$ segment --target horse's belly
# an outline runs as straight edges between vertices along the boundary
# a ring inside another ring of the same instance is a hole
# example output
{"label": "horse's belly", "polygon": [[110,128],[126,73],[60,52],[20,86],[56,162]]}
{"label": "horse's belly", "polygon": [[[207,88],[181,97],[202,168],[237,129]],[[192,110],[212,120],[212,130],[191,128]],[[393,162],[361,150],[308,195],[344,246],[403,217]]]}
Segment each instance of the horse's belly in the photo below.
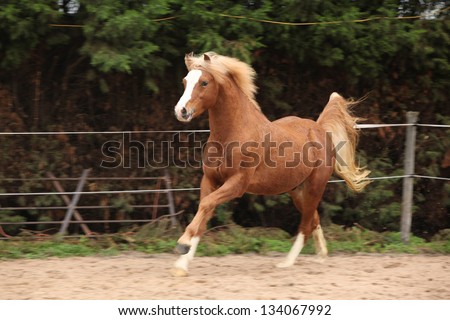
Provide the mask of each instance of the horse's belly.
{"label": "horse's belly", "polygon": [[249,186],[247,190],[248,193],[263,195],[271,195],[289,192],[303,183],[310,173],[309,168],[301,168],[297,167],[295,168],[264,168],[264,170],[257,170],[252,178]]}

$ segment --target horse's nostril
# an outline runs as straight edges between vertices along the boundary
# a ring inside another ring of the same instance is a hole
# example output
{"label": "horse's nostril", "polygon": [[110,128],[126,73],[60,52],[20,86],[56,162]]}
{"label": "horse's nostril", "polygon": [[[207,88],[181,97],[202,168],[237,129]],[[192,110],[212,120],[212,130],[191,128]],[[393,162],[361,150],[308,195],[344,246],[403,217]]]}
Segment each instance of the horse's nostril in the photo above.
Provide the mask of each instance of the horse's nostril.
{"label": "horse's nostril", "polygon": [[181,114],[184,118],[187,114],[187,109],[183,107],[181,110]]}

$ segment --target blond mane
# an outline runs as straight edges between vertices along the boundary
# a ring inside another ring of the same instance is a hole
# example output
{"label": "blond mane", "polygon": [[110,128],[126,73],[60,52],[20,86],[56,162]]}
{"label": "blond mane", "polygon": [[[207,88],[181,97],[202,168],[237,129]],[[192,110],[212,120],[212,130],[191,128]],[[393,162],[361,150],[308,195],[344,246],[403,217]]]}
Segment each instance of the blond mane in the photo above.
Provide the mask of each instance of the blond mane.
{"label": "blond mane", "polygon": [[[199,69],[203,69],[211,73],[216,80],[220,83],[223,83],[226,77],[229,76],[234,80],[236,84],[249,99],[256,109],[260,110],[260,105],[256,102],[255,97],[257,90],[254,80],[256,76],[255,70],[247,64],[235,58],[220,55],[214,52],[209,52],[195,56],[192,53],[185,56],[185,62],[188,70]],[[205,59],[205,55],[211,59]]]}

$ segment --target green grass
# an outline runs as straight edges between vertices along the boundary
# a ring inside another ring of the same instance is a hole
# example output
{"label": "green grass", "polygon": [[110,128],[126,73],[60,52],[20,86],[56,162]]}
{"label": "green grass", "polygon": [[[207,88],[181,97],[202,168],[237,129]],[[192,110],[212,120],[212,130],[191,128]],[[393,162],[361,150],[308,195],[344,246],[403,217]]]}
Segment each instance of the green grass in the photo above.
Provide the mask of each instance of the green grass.
{"label": "green grass", "polygon": [[[85,256],[101,255],[105,256],[116,255],[126,251],[137,251],[151,254],[173,252],[179,230],[147,235],[139,232],[133,236],[122,234],[117,234],[91,239],[84,237],[76,239],[68,239],[52,238],[47,240],[33,241],[16,238],[0,241],[0,259],[35,258]],[[338,226],[332,225],[324,229],[330,253],[354,253],[358,252],[377,253],[407,253],[411,254],[426,253],[450,254],[450,240],[446,237],[438,237],[435,241],[427,242],[423,239],[412,236],[409,244],[404,244],[401,240],[400,233],[396,232],[377,233],[372,231],[353,228],[345,230]],[[198,256],[217,256],[231,254],[239,254],[251,252],[263,254],[270,252],[288,252],[291,247],[293,240],[288,234],[278,229],[268,228],[243,228],[236,225],[206,233],[201,242],[198,249]],[[301,253],[307,254],[314,253],[313,241],[309,240]]]}
{"label": "green grass", "polygon": [[83,238],[75,240],[67,241],[56,240],[34,241],[26,241],[18,239],[0,242],[0,258],[12,259],[23,258],[35,258],[58,257],[88,256],[97,255],[115,255],[121,252],[112,246],[105,248],[98,244],[90,244]]}

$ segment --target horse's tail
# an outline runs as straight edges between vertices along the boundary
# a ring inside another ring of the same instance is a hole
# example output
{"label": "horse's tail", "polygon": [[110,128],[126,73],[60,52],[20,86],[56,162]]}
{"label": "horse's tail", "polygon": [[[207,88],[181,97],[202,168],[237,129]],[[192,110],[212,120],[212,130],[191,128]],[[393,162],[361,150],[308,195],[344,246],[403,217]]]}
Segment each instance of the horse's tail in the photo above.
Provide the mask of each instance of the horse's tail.
{"label": "horse's tail", "polygon": [[358,166],[355,162],[355,151],[358,140],[359,131],[354,126],[360,118],[354,117],[350,112],[350,108],[356,103],[345,99],[335,92],[330,95],[329,101],[322,112],[317,121],[331,137],[336,152],[334,170],[337,175],[344,179],[348,186],[354,191],[359,192],[363,190],[370,182],[365,178],[369,175],[370,171]]}

